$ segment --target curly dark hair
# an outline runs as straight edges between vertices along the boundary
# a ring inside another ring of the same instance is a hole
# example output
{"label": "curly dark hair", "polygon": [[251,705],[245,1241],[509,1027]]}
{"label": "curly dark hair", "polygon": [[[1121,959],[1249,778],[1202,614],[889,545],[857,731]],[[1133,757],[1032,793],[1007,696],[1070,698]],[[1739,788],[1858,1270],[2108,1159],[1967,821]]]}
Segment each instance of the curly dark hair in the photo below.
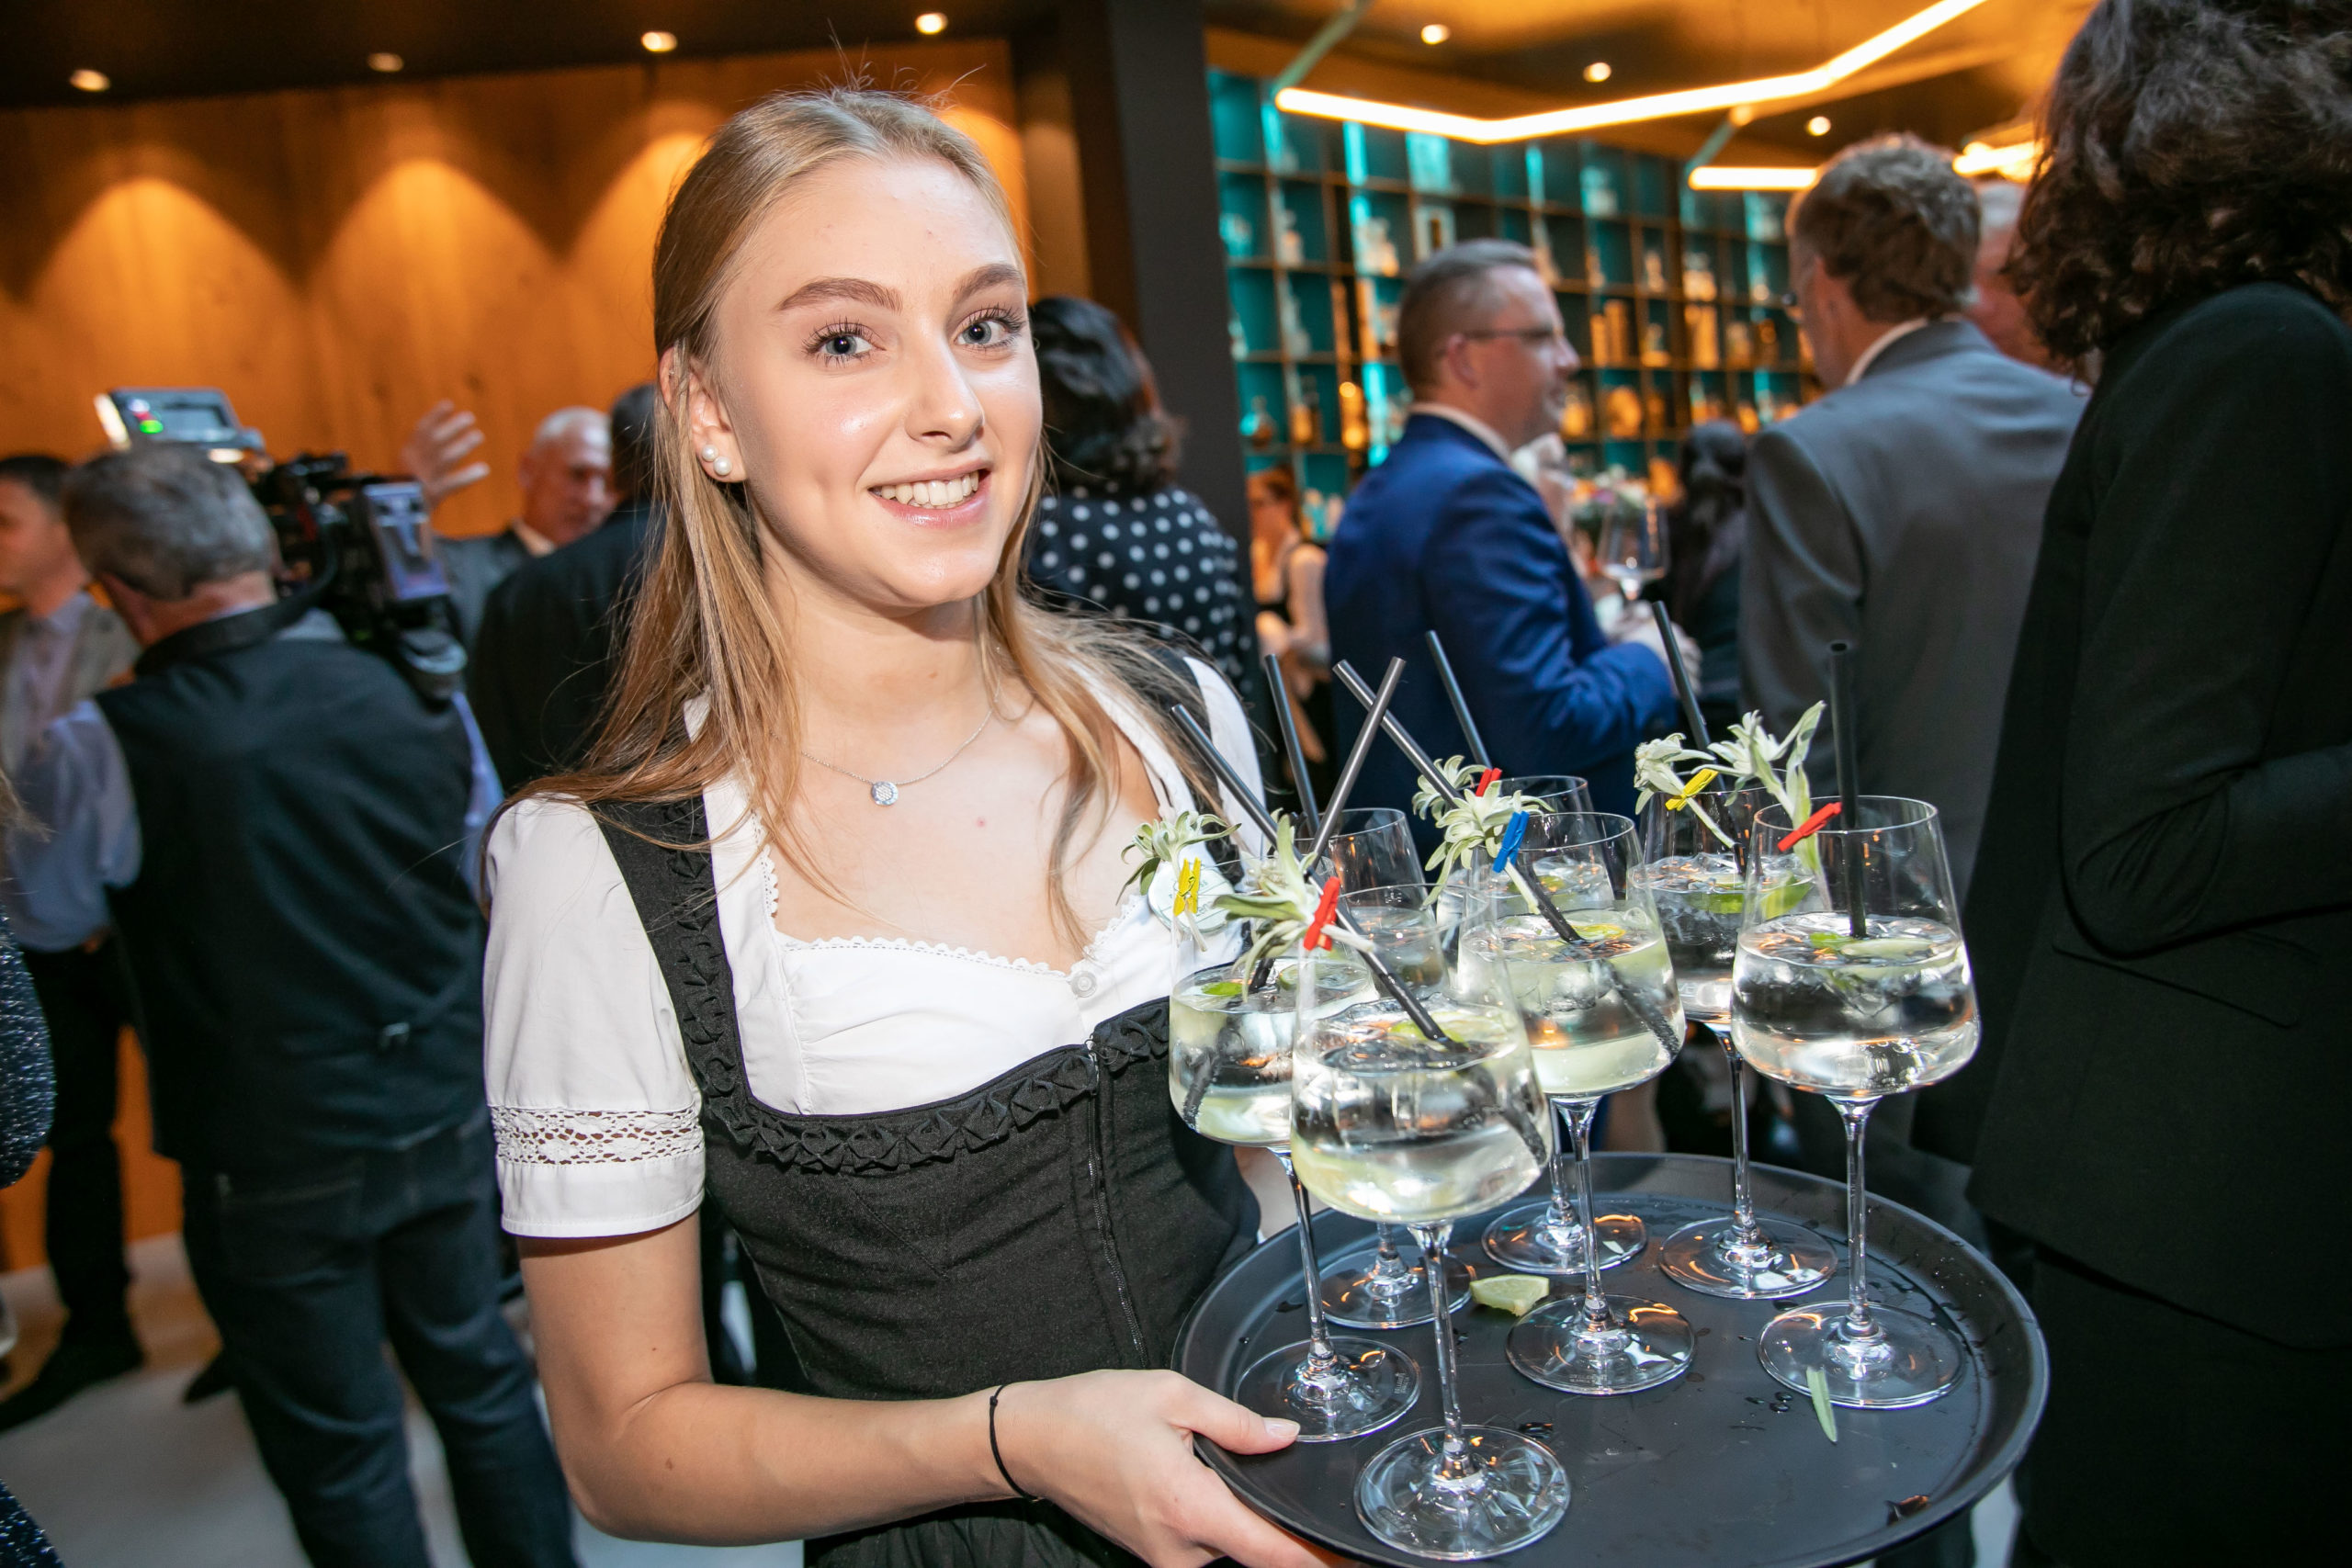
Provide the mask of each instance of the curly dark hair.
{"label": "curly dark hair", "polygon": [[1967,304],[1980,234],[1980,207],[1973,187],[1953,170],[1951,155],[1909,134],[1879,136],[1849,146],[1822,169],[1815,184],[1799,197],[1791,220],[1795,243],[1820,258],[1830,275],[1849,284],[1855,303],[1866,318],[1881,323],[1957,313]]}
{"label": "curly dark hair", "polygon": [[1162,411],[1149,367],[1117,318],[1103,306],[1081,298],[1057,296],[1039,299],[1031,308],[1030,321],[1041,380],[1051,479],[1057,491],[1078,487],[1113,495],[1146,493],[1166,487],[1178,462],[1179,434],[1174,421]]}
{"label": "curly dark hair", "polygon": [[2102,0],[2064,52],[2044,112],[2042,164],[2026,197],[2007,275],[2052,353],[2075,367],[2158,310],[2248,282],[2298,282],[2341,313],[2352,305],[2352,4],[2345,0]]}

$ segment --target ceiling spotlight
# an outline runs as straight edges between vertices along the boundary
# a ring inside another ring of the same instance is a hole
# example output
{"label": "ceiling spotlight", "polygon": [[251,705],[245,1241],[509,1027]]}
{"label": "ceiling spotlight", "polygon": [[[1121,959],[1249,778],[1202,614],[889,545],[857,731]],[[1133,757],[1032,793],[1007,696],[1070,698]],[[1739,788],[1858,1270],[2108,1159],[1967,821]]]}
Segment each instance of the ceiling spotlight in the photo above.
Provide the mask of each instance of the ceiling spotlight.
{"label": "ceiling spotlight", "polygon": [[1432,46],[1443,43],[1451,37],[1450,28],[1444,24],[1432,22],[1420,28],[1419,36],[1424,44]]}
{"label": "ceiling spotlight", "polygon": [[367,64],[370,70],[381,73],[393,73],[404,69],[404,60],[400,54],[389,51],[374,51],[368,56]]}
{"label": "ceiling spotlight", "polygon": [[1827,117],[1818,115],[1812,118],[1806,122],[1805,129],[1808,134],[1816,137],[1825,135],[1830,130],[1832,122]]}
{"label": "ceiling spotlight", "polygon": [[1612,73],[1612,68],[1610,63],[1604,61],[1596,61],[1588,64],[1583,71],[1584,78],[1589,82],[1597,84],[1607,81]]}
{"label": "ceiling spotlight", "polygon": [[678,40],[674,33],[660,30],[649,30],[641,35],[640,43],[647,51],[658,54],[671,52],[676,49]]}
{"label": "ceiling spotlight", "polygon": [[919,33],[928,36],[940,34],[947,28],[948,18],[943,12],[928,12],[919,15],[915,19],[915,26]]}
{"label": "ceiling spotlight", "polygon": [[93,69],[84,68],[73,72],[68,79],[71,85],[79,90],[91,93],[97,93],[108,90],[111,85],[109,77],[103,73]]}

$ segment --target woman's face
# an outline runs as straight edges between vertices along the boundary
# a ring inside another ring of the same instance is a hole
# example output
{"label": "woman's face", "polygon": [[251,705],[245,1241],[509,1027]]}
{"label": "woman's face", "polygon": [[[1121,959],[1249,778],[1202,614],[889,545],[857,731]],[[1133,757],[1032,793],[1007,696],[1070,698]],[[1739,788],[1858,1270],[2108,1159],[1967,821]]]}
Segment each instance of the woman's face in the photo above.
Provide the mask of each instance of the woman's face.
{"label": "woman's face", "polygon": [[1271,543],[1278,543],[1296,530],[1296,521],[1291,503],[1278,493],[1265,488],[1254,486],[1250,491],[1249,502],[1253,536]]}
{"label": "woman's face", "polygon": [[714,355],[695,377],[686,428],[699,461],[712,473],[711,449],[751,488],[772,536],[783,546],[788,567],[877,612],[896,615],[969,600],[989,586],[1025,497],[1042,421],[1037,373],[1026,325],[1024,274],[1013,238],[983,196],[956,170],[937,161],[843,159],[807,178],[751,232],[716,308]]}

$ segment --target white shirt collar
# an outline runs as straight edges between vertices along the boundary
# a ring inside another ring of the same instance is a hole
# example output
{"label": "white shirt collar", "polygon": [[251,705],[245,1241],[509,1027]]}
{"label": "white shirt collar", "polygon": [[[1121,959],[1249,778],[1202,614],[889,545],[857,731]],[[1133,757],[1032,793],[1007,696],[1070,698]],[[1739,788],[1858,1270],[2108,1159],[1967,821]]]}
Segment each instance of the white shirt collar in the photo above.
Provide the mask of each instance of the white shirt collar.
{"label": "white shirt collar", "polygon": [[549,540],[518,518],[512,523],[511,528],[529,554],[536,558],[550,554],[558,547],[554,542]]}
{"label": "white shirt collar", "polygon": [[1438,402],[1418,401],[1412,405],[1412,412],[1430,414],[1451,421],[1476,436],[1507,464],[1510,461],[1510,449],[1497,432],[1482,421],[1462,410]]}
{"label": "white shirt collar", "polygon": [[1922,317],[1906,320],[1889,328],[1858,356],[1843,384],[1849,386],[1856,384],[1884,350],[1901,339],[1931,323],[1932,318]]}

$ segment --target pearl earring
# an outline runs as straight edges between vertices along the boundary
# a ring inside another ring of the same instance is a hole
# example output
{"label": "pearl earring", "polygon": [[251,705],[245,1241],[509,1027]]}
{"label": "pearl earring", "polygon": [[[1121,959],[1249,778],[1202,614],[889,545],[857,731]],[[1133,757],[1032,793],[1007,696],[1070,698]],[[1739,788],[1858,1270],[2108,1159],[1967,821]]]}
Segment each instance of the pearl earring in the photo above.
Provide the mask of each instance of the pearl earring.
{"label": "pearl earring", "polygon": [[723,479],[730,472],[731,465],[727,458],[719,455],[715,446],[707,446],[701,450],[701,455],[706,463],[709,464],[717,476]]}

